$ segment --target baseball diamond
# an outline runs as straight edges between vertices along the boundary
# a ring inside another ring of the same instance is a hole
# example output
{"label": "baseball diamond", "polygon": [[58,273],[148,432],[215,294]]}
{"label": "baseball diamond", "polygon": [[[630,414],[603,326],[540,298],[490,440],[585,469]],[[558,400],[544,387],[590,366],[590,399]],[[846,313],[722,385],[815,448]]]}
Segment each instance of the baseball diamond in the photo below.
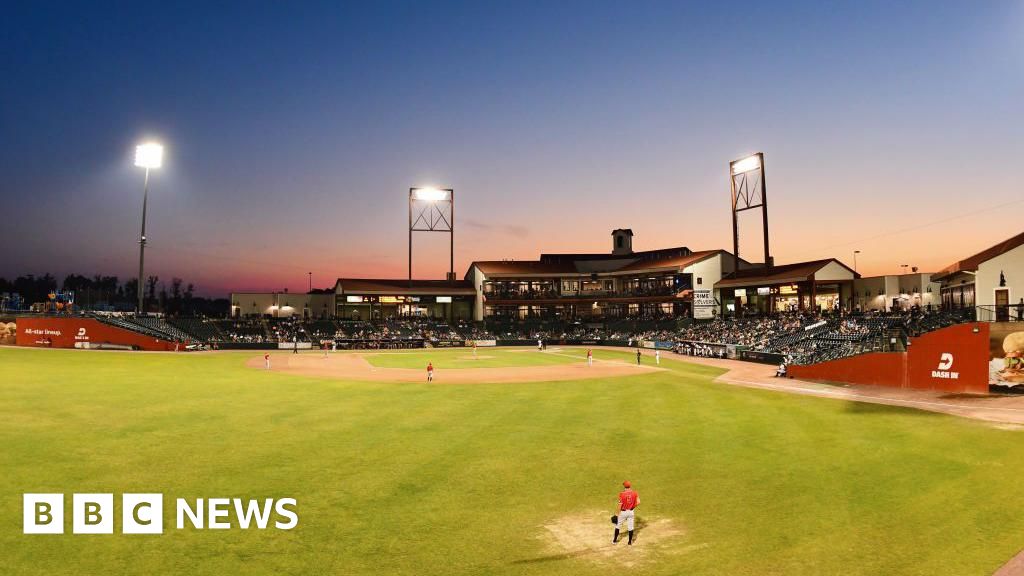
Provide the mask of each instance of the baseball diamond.
{"label": "baseball diamond", "polygon": [[0,26],[0,576],[987,576],[1024,576],[1024,199],[1016,172],[1023,156],[1024,2],[608,2],[310,1],[298,2],[7,2]]}
{"label": "baseball diamond", "polygon": [[[1,348],[0,361],[10,377],[0,391],[0,436],[6,445],[0,489],[17,492],[43,474],[43,487],[99,491],[116,484],[128,492],[157,484],[179,495],[228,493],[240,486],[254,494],[271,494],[288,484],[297,500],[301,520],[291,539],[250,532],[226,532],[221,540],[186,530],[161,543],[161,553],[135,557],[139,572],[163,565],[164,554],[187,558],[180,567],[192,574],[218,574],[236,565],[235,555],[274,554],[273,572],[312,564],[343,573],[494,574],[547,573],[602,574],[619,566],[650,573],[751,574],[803,572],[865,574],[906,572],[908,550],[929,550],[913,559],[914,572],[962,574],[993,571],[1019,549],[1019,536],[1001,528],[1024,512],[1024,505],[1005,497],[1017,484],[1009,470],[1024,463],[1024,450],[1013,432],[973,420],[896,407],[732,387],[715,381],[725,370],[669,356],[660,367],[622,376],[608,371],[621,366],[635,370],[631,351],[596,348],[593,366],[586,365],[586,347],[557,350],[507,349],[491,368],[447,368],[459,351],[438,355],[436,383],[377,377],[362,352],[339,352],[326,362],[351,357],[362,371],[346,368],[334,374],[260,368],[261,359],[246,351],[209,352],[199,355]],[[41,553],[50,543],[4,530],[0,531],[0,546],[52,574],[99,570],[106,562],[89,539],[68,539],[59,558]],[[628,554],[611,551],[610,496],[624,474],[644,493],[636,514],[636,540]],[[555,370],[550,379],[445,385],[444,379],[467,370],[524,371]],[[273,360],[325,362],[318,352],[271,354]],[[564,381],[556,374],[568,366],[593,371],[589,378]],[[404,359],[418,367],[424,351],[379,354],[378,358]],[[642,426],[623,423],[623,407],[645,415]],[[349,506],[355,500],[373,517],[353,520]],[[17,514],[18,501],[5,500],[0,514]],[[985,547],[961,536],[966,531],[979,534]],[[774,368],[764,365],[760,374],[769,382]],[[118,545],[131,550],[146,543],[131,541]],[[628,460],[608,456],[628,451]]]}

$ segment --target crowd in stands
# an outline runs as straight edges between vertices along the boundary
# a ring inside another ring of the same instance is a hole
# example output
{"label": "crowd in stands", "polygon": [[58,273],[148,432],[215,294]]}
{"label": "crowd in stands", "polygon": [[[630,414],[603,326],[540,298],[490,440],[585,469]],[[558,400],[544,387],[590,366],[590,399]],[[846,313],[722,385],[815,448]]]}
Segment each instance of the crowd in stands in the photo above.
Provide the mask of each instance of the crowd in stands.
{"label": "crowd in stands", "polygon": [[494,340],[512,343],[556,342],[603,343],[625,346],[638,346],[645,342],[657,342],[682,354],[711,357],[724,357],[732,351],[745,350],[774,355],[789,364],[806,364],[848,356],[866,351],[888,349],[894,335],[901,339],[972,319],[967,311],[947,311],[913,309],[906,311],[819,315],[811,313],[790,312],[767,317],[725,319],[719,318],[699,322],[688,319],[631,319],[600,322],[492,319],[485,323],[455,322],[422,318],[390,318],[382,322],[328,319],[278,318],[212,319],[122,315],[98,315],[101,321],[163,339],[187,343],[247,345],[307,342],[316,348],[329,342],[340,348],[394,348],[462,345],[471,340]]}

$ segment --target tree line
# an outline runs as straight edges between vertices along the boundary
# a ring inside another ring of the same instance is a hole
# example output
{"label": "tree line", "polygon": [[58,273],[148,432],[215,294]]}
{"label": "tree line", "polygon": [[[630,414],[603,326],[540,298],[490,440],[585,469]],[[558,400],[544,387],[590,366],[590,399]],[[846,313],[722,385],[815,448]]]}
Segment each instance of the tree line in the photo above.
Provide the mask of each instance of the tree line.
{"label": "tree line", "polygon": [[[79,310],[104,310],[131,311],[136,308],[138,296],[138,281],[135,277],[121,282],[117,276],[95,275],[91,277],[78,274],[68,274],[61,283],[53,274],[47,273],[41,276],[23,275],[11,280],[0,277],[0,294],[19,294],[24,309],[34,304],[48,302],[50,294],[58,290],[73,291],[75,308]],[[208,298],[196,296],[194,284],[184,282],[181,278],[173,277],[169,284],[160,281],[159,276],[147,276],[143,290],[146,312],[160,312],[170,315],[226,316],[229,311],[229,301],[225,298]]]}

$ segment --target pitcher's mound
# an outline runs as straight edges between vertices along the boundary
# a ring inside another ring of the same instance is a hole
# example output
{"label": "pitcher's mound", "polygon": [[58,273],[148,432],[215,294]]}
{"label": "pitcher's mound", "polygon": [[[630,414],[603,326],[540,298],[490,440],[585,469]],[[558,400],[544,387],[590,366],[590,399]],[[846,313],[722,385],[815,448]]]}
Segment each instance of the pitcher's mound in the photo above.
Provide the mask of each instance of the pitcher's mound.
{"label": "pitcher's mound", "polygon": [[[678,544],[685,535],[685,531],[671,519],[640,516],[636,519],[634,542],[632,546],[627,545],[628,537],[624,528],[616,545],[611,543],[615,525],[610,523],[610,512],[596,511],[561,517],[543,526],[542,538],[548,543],[549,555],[532,561],[545,561],[573,557],[608,566],[633,567],[650,560],[661,550],[668,551],[668,546]],[[694,547],[690,546],[684,551],[690,551],[704,546]]]}

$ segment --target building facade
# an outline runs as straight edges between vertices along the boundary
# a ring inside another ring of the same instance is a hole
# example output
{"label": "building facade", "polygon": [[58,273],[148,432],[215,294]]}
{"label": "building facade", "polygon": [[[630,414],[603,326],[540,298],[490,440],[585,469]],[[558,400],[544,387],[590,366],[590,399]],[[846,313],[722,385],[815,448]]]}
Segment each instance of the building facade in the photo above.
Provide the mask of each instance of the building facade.
{"label": "building facade", "polygon": [[941,283],[932,280],[933,273],[914,273],[910,274],[877,276],[857,278],[854,282],[854,309],[883,311],[906,310],[916,306],[922,308],[936,308],[941,306]]}
{"label": "building facade", "polygon": [[1021,320],[1019,312],[1024,312],[1024,232],[972,256],[952,264],[933,276],[934,281],[940,282],[942,305],[948,308],[976,308],[978,321],[1014,321]]}
{"label": "building facade", "polygon": [[612,232],[613,244],[611,254],[542,254],[537,260],[519,261],[477,261],[472,263],[465,277],[475,291],[474,319],[481,320],[557,319],[564,320],[602,321],[621,319],[648,319],[699,316],[704,313],[704,293],[710,296],[716,282],[733,271],[735,264],[732,254],[723,250],[693,251],[686,247],[637,252],[632,251],[632,230],[620,229]]}

